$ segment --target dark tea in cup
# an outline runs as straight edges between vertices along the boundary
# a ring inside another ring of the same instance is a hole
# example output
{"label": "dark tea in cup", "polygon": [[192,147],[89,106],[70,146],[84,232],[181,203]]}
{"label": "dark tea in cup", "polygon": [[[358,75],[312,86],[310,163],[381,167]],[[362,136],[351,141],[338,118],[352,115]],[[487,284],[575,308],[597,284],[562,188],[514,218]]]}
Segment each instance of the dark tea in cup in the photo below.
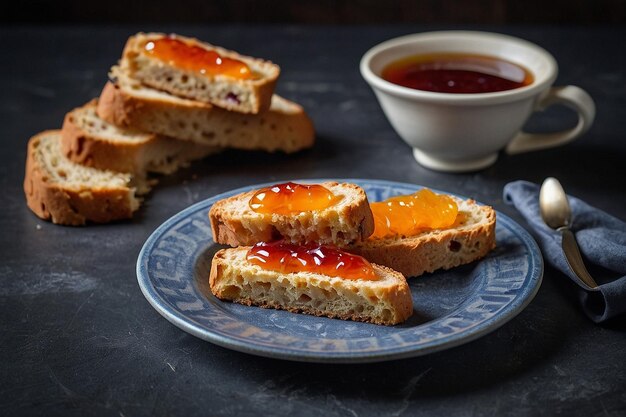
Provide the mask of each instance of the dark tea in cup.
{"label": "dark tea in cup", "polygon": [[442,93],[469,94],[498,92],[515,89],[526,86],[532,83],[534,78],[530,71],[521,66],[499,58],[483,55],[455,53],[430,53],[406,57],[392,62],[383,69],[381,76],[385,80],[398,85],[418,90]]}

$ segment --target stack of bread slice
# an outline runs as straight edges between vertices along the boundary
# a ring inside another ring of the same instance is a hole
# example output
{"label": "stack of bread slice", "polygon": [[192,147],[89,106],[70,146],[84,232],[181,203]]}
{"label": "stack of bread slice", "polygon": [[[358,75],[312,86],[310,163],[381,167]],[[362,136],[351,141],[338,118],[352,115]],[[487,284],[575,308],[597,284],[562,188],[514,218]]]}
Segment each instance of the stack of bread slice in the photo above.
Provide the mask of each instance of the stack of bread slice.
{"label": "stack of bread slice", "polygon": [[[401,323],[412,315],[412,297],[405,278],[469,263],[483,257],[495,247],[495,212],[491,207],[454,197],[458,210],[454,224],[446,228],[424,230],[409,236],[399,235],[382,238],[370,238],[376,225],[364,190],[353,184],[327,182],[319,184],[342,198],[336,204],[324,209],[281,214],[271,213],[261,214],[251,208],[251,199],[258,190],[243,193],[215,202],[209,213],[214,242],[233,247],[218,251],[213,259],[209,278],[211,291],[220,299],[248,305],[282,309],[309,314],[389,325]],[[372,263],[378,280],[359,279],[354,280],[307,271],[285,272],[267,269],[249,261],[247,254],[255,243],[280,240],[293,244],[309,244],[332,245],[350,253],[360,255]]]}
{"label": "stack of bread slice", "polygon": [[[83,225],[88,222],[102,223],[130,218],[140,205],[142,197],[156,181],[152,174],[170,174],[193,161],[216,153],[225,148],[291,153],[311,147],[314,142],[314,130],[311,121],[300,105],[272,93],[281,69],[271,62],[245,56],[190,38],[174,35],[140,33],[129,38],[119,63],[111,68],[109,79],[99,97],[66,114],[62,129],[42,132],[29,140],[24,187],[28,206],[40,218],[64,225]],[[176,42],[186,48],[217,53],[218,59],[229,58],[246,64],[255,76],[247,81],[217,73],[212,75],[177,66],[177,62],[156,57],[145,52],[149,43],[161,39]]]}
{"label": "stack of bread slice", "polygon": [[377,280],[347,279],[314,272],[302,272],[284,273],[265,269],[250,262],[246,255],[253,244],[270,240],[282,239],[295,244],[316,243],[341,246],[366,239],[374,230],[374,222],[367,197],[363,189],[353,184],[329,182],[320,184],[342,198],[339,203],[322,210],[310,211],[284,215],[276,214],[262,215],[250,209],[249,202],[255,191],[244,193],[216,202],[209,211],[214,241],[234,247],[218,251],[213,258],[209,280],[211,291],[218,298],[243,304],[279,309],[321,316],[390,325],[401,323],[413,314],[412,300],[409,288],[403,275],[387,267],[372,264]]}

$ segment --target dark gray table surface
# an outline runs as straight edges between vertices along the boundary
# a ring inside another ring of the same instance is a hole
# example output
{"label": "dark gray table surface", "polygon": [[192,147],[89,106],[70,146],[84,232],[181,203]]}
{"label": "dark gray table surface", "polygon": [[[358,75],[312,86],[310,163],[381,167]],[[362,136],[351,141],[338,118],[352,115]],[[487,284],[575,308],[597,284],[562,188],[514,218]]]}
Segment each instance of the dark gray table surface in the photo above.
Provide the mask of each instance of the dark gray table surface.
{"label": "dark gray table surface", "polygon": [[[521,217],[501,200],[502,187],[511,180],[524,179],[539,183],[545,176],[557,176],[569,192],[618,217],[626,219],[626,80],[625,27],[480,27],[527,38],[552,52],[561,66],[557,84],[575,84],[587,90],[597,102],[597,118],[591,130],[577,142],[559,149],[513,156],[502,155],[495,165],[478,173],[454,175],[432,172],[415,164],[408,146],[394,133],[357,68],[361,55],[374,44],[397,35],[445,27],[405,26],[369,27],[263,27],[259,26],[143,27],[1,27],[0,101],[2,214],[0,218],[0,415],[67,415],[158,416],[165,415],[416,416],[523,415],[610,416],[626,415],[626,320],[619,319],[602,326],[594,325],[579,311],[572,295],[573,286],[563,275],[546,265],[543,285],[535,299],[519,316],[492,333],[466,345],[415,359],[363,365],[324,365],[279,361],[230,351],[195,338],[173,326],[152,309],[139,290],[135,275],[135,260],[145,239],[159,224],[188,205],[224,191],[250,184],[301,178],[376,178],[415,183],[474,197],[513,217],[526,227]],[[303,104],[315,122],[318,141],[314,149],[290,156],[228,151],[161,180],[133,221],[82,228],[59,227],[40,220],[26,208],[22,187],[27,138],[43,129],[60,128],[65,112],[97,96],[105,81],[108,68],[118,59],[126,37],[139,30],[162,30],[191,35],[281,64],[278,93]],[[555,130],[574,123],[575,117],[564,109],[553,109],[530,120],[531,130]]]}

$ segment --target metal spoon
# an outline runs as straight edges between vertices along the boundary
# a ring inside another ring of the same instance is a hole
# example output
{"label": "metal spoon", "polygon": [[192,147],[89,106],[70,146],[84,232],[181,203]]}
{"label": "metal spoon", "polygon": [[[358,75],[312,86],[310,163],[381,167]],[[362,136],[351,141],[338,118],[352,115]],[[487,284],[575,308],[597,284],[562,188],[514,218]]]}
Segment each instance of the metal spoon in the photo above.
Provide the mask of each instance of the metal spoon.
{"label": "metal spoon", "polygon": [[560,232],[562,236],[562,246],[568,265],[584,284],[590,288],[596,288],[598,285],[589,273],[584,265],[579,248],[574,235],[570,229],[572,216],[570,207],[565,193],[559,181],[555,178],[549,177],[543,183],[540,190],[539,203],[542,218],[548,226]]}

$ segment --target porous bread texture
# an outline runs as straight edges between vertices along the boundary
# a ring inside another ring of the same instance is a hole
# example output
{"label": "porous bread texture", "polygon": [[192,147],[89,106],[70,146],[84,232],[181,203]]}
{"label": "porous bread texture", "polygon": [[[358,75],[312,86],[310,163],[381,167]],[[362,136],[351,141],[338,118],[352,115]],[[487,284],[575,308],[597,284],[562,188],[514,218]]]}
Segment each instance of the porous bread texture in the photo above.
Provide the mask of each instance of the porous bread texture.
{"label": "porous bread texture", "polygon": [[96,112],[98,100],[94,99],[83,106],[77,108],[66,114],[62,130],[61,141],[61,148],[64,155],[73,162],[96,168],[131,173],[136,176],[145,177],[150,172],[169,174],[193,160],[200,159],[208,155],[218,152],[220,148],[201,145],[186,141],[181,141],[151,133],[146,133],[135,129],[119,127],[99,118]]}
{"label": "porous bread texture", "polygon": [[300,105],[275,95],[272,97],[270,109],[262,114],[254,115],[227,111],[202,102],[180,98],[155,89],[143,86],[118,67],[113,67],[109,76],[115,81],[107,84],[100,95],[97,112],[102,119],[119,126],[155,133],[208,146],[226,147],[247,150],[279,151],[290,153],[311,147],[315,139],[313,124]]}
{"label": "porous bread texture", "polygon": [[57,224],[78,226],[83,225],[88,221],[101,223],[130,218],[140,205],[139,199],[135,196],[136,190],[131,175],[109,171],[99,170],[73,163],[62,155],[60,144],[60,131],[53,130],[40,133],[29,140],[24,185],[24,189],[28,207],[39,217]]}
{"label": "porous bread texture", "polygon": [[241,61],[248,65],[256,78],[248,79],[240,79],[220,74],[216,75],[206,74],[179,68],[172,63],[160,60],[144,52],[146,43],[169,36],[161,33],[139,33],[128,38],[120,64],[124,70],[128,71],[129,75],[143,84],[181,97],[213,104],[219,107],[232,111],[257,114],[267,110],[270,106],[271,99],[280,70],[278,66],[268,61],[241,55],[235,52],[190,38],[177,35],[168,35],[171,37],[189,44],[217,52],[220,56]]}
{"label": "porous bread texture", "polygon": [[387,238],[371,238],[348,247],[348,251],[362,256],[372,262],[387,266],[401,273],[407,277],[413,277],[440,269],[448,269],[477,260],[487,255],[496,245],[495,231],[496,221],[495,211],[491,207],[479,205],[473,200],[464,200],[454,197],[459,209],[456,223],[450,228],[426,231],[414,236],[402,236]]}
{"label": "porous bread texture", "polygon": [[379,280],[351,280],[314,273],[302,272],[284,274],[264,269],[247,261],[246,256],[250,246],[218,250],[212,261],[209,283],[212,292],[217,298],[247,305],[253,305],[333,318],[348,319],[386,325],[398,324],[408,319],[413,313],[412,299],[408,285],[401,274],[385,267],[373,265]]}
{"label": "porous bread texture", "polygon": [[344,246],[364,239],[373,233],[374,225],[372,213],[364,190],[355,184],[331,182],[320,183],[342,200],[325,209],[285,215],[279,214],[261,214],[254,211],[249,207],[249,201],[258,190],[253,190],[218,201],[210,208],[209,217],[215,242],[232,246],[248,245],[280,239],[293,243],[307,243],[311,242]]}

